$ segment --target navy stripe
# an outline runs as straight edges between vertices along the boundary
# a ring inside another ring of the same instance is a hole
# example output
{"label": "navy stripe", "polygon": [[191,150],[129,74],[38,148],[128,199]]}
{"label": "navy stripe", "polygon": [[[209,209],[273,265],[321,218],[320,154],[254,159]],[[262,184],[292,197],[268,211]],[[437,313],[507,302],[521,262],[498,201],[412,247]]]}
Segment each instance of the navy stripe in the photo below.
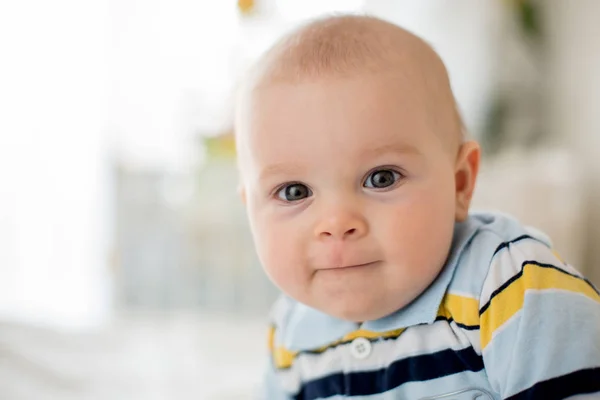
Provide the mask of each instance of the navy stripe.
{"label": "navy stripe", "polygon": [[600,295],[597,289],[592,285],[590,281],[582,277],[568,272],[554,265],[550,264],[541,263],[532,260],[528,260],[523,262],[520,271],[516,275],[512,277],[497,289],[493,292],[490,298],[486,304],[480,309],[479,314],[482,315],[489,307],[493,298],[497,296],[500,293],[523,275],[524,266],[528,264],[537,266],[543,268],[553,269],[558,271],[564,274],[581,280],[587,283],[596,293]]}
{"label": "navy stripe", "polygon": [[457,322],[451,317],[447,318],[443,316],[439,316],[435,318],[436,323],[438,321],[447,321],[448,323],[455,322],[456,325],[461,328],[467,330],[475,330],[480,329],[480,325],[468,325]]}
{"label": "navy stripe", "polygon": [[510,241],[504,242],[499,245],[494,252],[493,255],[494,256],[498,253],[503,249],[508,247],[511,244],[521,241],[525,239],[530,239],[538,242],[544,244],[547,248],[548,244],[539,239],[531,236],[529,235],[522,235]]}
{"label": "navy stripe", "polygon": [[537,383],[528,389],[510,397],[506,400],[561,400],[572,396],[600,392],[600,368],[582,369],[581,370],[555,378]]}
{"label": "navy stripe", "polygon": [[299,393],[294,397],[298,400],[309,400],[325,398],[337,395],[354,396],[366,396],[385,392],[410,382],[418,382],[431,380],[467,371],[481,371],[484,367],[482,358],[471,347],[460,350],[448,349],[433,353],[410,357],[396,361],[386,368],[372,371],[351,372],[346,374],[340,373],[333,374],[304,383]]}
{"label": "navy stripe", "polygon": [[481,308],[479,312],[480,316],[488,309],[490,305],[492,300],[501,292],[522,276],[523,272],[522,268],[517,274],[512,277],[492,293],[487,303]]}

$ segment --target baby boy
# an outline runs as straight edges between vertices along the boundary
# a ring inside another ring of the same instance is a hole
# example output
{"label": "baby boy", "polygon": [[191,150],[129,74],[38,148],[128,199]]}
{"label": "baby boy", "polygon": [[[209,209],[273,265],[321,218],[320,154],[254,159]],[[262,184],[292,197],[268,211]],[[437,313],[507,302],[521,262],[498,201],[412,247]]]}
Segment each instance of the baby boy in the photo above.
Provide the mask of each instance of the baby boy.
{"label": "baby boy", "polygon": [[600,398],[600,295],[582,275],[554,252],[548,239],[505,215],[468,212],[480,161],[479,144],[466,138],[443,62],[425,42],[397,26],[372,17],[336,16],[311,22],[282,39],[258,61],[241,88],[236,115],[236,130],[242,192],[258,254],[268,276],[284,293],[274,307],[269,342],[270,354],[263,398],[268,399],[529,399]]}

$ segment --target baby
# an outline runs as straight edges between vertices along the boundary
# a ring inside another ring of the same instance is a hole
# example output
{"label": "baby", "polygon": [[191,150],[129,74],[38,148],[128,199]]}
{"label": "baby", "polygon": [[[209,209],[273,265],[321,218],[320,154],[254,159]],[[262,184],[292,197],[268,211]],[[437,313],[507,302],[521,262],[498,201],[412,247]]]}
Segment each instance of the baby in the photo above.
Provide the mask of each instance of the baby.
{"label": "baby", "polygon": [[579,395],[578,399],[600,398],[600,295],[590,283],[554,252],[548,239],[505,215],[468,212],[480,161],[479,144],[466,139],[443,62],[425,42],[397,26],[372,17],[336,16],[313,22],[293,32],[269,50],[255,66],[240,91],[236,116],[236,131],[243,198],[260,260],[269,278],[285,293],[273,309],[269,363],[263,397],[267,399],[558,399]]}

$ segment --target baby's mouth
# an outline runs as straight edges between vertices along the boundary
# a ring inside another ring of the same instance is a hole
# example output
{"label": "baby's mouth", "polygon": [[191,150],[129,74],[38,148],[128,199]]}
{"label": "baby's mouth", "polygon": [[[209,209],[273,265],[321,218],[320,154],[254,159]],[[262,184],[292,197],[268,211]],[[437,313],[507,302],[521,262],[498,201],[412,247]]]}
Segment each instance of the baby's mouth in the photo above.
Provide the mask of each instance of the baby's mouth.
{"label": "baby's mouth", "polygon": [[322,268],[322,270],[344,270],[362,268],[367,267],[374,266],[380,263],[380,261],[371,261],[371,262],[352,264],[344,264],[337,266]]}

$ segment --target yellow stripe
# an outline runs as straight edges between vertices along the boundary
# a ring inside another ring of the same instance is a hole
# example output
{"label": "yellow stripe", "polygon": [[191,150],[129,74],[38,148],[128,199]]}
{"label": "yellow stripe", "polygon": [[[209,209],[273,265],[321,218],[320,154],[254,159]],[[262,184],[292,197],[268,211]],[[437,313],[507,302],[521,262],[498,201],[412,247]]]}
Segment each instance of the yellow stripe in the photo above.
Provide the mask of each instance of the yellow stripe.
{"label": "yellow stripe", "polygon": [[533,290],[556,289],[569,291],[582,294],[592,299],[600,302],[600,297],[588,283],[581,279],[574,277],[555,269],[542,267],[534,264],[526,264],[523,268],[523,275],[517,279],[501,292],[494,296],[491,300],[491,304],[481,316],[481,345],[483,350],[490,343],[494,332],[506,322],[523,307],[525,294],[527,290]]}
{"label": "yellow stripe", "polygon": [[[333,347],[350,342],[359,337],[368,339],[389,338],[399,337],[405,329],[399,329],[383,332],[376,332],[360,329],[346,335],[341,339],[319,348],[309,351],[312,353],[322,353]],[[269,332],[269,348],[272,353],[273,360],[276,368],[281,369],[285,369],[290,367],[300,352],[296,351],[291,351],[281,346],[277,347],[273,345],[275,328],[272,328]]]}
{"label": "yellow stripe", "polygon": [[451,318],[457,323],[470,326],[479,326],[479,302],[477,299],[453,294],[446,294],[442,302],[442,304],[438,312],[438,316],[443,317],[448,319]]}
{"label": "yellow stripe", "polygon": [[388,338],[392,337],[396,337],[400,335],[405,329],[399,329],[383,332],[376,332],[365,330],[360,329],[350,333],[344,336],[341,342],[349,342],[355,339],[360,337],[368,339]]}
{"label": "yellow stripe", "polygon": [[275,336],[275,332],[276,328],[273,326],[269,327],[267,343],[269,351],[272,352],[274,351]]}
{"label": "yellow stripe", "polygon": [[298,353],[290,351],[282,347],[275,347],[275,336],[276,328],[274,325],[269,328],[267,341],[269,352],[271,353],[275,366],[282,369],[291,367],[292,364]]}
{"label": "yellow stripe", "polygon": [[282,347],[277,347],[273,352],[273,360],[276,368],[283,369],[290,368],[293,362],[297,356],[299,352],[293,352],[286,349]]}

